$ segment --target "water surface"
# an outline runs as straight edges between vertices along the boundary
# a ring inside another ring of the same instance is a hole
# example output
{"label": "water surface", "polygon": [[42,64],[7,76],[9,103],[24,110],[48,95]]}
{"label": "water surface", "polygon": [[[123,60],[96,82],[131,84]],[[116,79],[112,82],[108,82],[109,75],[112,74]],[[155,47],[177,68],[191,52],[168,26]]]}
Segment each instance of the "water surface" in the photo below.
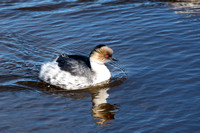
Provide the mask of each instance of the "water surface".
{"label": "water surface", "polygon": [[[199,91],[200,81],[200,2],[196,0],[192,1],[136,0],[131,1],[125,0],[111,0],[95,1],[91,0],[87,1],[77,0],[45,0],[41,1],[23,0],[18,1],[12,0],[2,0],[0,3],[0,43],[1,47],[0,60],[0,120],[0,132],[36,132],[118,132],[159,132],[199,132],[200,114],[200,89]],[[115,56],[120,62],[107,64],[112,73],[113,77],[111,84],[78,91],[66,91],[51,85],[45,83],[39,80],[38,76],[41,65],[46,62],[51,61],[60,53],[88,55],[93,47],[99,44],[105,44],[113,48]]]}

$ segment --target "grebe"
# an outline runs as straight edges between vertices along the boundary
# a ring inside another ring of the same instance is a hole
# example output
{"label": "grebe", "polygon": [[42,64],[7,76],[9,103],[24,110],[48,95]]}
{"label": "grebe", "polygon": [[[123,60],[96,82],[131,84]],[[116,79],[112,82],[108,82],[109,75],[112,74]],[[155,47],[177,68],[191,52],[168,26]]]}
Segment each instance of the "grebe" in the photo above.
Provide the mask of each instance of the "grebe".
{"label": "grebe", "polygon": [[51,84],[68,90],[72,90],[83,89],[93,85],[98,84],[102,82],[107,81],[111,78],[111,74],[109,70],[104,64],[110,61],[117,61],[116,59],[112,57],[113,53],[112,49],[105,45],[98,45],[93,49],[88,57],[81,55],[69,55],[63,54],[58,56],[53,62],[49,62],[45,64],[42,65],[41,70],[39,76],[39,78],[46,82]]}

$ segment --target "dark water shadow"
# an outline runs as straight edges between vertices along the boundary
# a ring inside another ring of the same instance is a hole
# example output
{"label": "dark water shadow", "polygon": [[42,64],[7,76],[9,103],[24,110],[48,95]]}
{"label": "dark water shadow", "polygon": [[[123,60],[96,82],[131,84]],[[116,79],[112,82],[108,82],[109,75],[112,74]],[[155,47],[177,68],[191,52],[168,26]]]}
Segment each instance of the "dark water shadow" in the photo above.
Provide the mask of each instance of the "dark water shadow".
{"label": "dark water shadow", "polygon": [[79,6],[78,4],[71,2],[64,2],[60,3],[50,3],[40,4],[36,4],[33,6],[28,6],[28,3],[27,6],[15,8],[12,10],[16,10],[29,11],[49,11],[56,10],[64,8],[67,8]]}
{"label": "dark water shadow", "polygon": [[14,7],[12,10],[30,11],[50,11],[62,9],[78,7],[78,8],[82,8],[80,6],[84,5],[97,4],[107,6],[112,6],[121,5],[132,4],[139,3],[160,2],[159,0],[111,0],[113,1],[107,0],[103,1],[97,0],[78,0],[74,1],[53,1],[46,3],[39,3],[39,4],[36,2],[31,4],[31,7],[29,3],[23,5],[25,5],[26,6],[18,7]]}

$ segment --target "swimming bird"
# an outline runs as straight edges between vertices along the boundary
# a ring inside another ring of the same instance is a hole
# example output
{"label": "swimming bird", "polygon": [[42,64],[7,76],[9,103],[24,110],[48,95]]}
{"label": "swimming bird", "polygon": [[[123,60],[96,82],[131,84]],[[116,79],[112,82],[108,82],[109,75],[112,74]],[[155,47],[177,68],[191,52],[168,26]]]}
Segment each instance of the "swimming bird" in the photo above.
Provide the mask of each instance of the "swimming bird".
{"label": "swimming bird", "polygon": [[113,53],[113,50],[109,47],[105,45],[98,45],[93,49],[89,55],[89,57],[81,55],[70,55],[62,54],[57,57],[53,62],[49,62],[41,66],[40,75],[39,73],[39,78],[46,82],[59,87],[69,90],[83,89],[109,80],[111,78],[111,74],[109,70],[105,65],[105,63],[106,63],[113,60],[113,61],[117,61],[118,60],[112,57]]}

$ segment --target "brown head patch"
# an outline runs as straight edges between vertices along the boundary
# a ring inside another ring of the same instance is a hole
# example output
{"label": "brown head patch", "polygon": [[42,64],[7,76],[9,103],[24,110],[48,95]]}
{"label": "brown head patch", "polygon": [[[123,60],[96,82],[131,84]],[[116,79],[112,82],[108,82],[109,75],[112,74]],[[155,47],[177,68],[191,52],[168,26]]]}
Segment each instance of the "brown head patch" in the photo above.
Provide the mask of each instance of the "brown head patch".
{"label": "brown head patch", "polygon": [[99,48],[93,50],[90,56],[91,59],[104,62],[104,59],[105,61],[107,57],[112,57],[113,51],[112,49],[106,46],[103,46]]}

